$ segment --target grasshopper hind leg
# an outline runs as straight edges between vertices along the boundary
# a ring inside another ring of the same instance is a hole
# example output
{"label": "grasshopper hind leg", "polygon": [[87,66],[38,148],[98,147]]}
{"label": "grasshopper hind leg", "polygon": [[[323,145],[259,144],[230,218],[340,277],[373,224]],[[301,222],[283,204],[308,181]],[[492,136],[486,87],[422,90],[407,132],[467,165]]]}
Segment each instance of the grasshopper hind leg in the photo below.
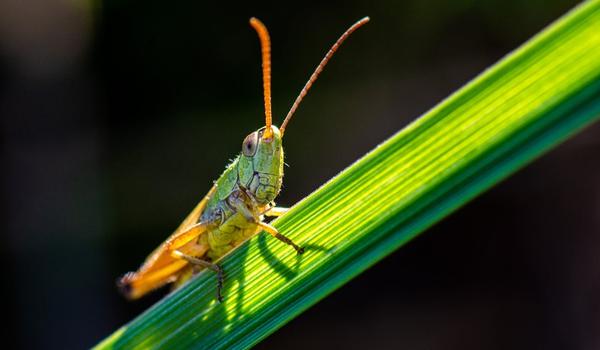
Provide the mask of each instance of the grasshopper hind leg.
{"label": "grasshopper hind leg", "polygon": [[[224,283],[224,273],[222,268],[217,264],[211,263],[211,262],[188,255],[176,249],[172,254],[186,261],[194,266],[200,267],[207,268],[213,271],[217,274],[217,299],[219,302],[223,302],[222,291]],[[193,269],[194,268],[190,269],[190,276],[182,275],[183,279],[180,284],[178,279],[177,283],[179,286],[190,278],[193,273]]]}

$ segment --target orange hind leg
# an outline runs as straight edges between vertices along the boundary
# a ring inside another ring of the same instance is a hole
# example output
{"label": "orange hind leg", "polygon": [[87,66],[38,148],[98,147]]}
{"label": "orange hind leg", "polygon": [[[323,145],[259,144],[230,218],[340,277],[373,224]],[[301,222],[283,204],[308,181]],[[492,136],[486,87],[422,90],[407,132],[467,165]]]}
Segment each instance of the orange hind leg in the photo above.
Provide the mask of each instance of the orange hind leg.
{"label": "orange hind leg", "polygon": [[165,264],[159,268],[156,268],[127,273],[118,281],[118,285],[122,293],[129,299],[137,299],[148,293],[169,283],[175,282],[185,277],[187,271],[186,267],[191,263],[184,256],[203,256],[209,249],[208,245],[203,244],[199,244],[193,241],[184,245],[177,250],[171,252],[171,262]]}

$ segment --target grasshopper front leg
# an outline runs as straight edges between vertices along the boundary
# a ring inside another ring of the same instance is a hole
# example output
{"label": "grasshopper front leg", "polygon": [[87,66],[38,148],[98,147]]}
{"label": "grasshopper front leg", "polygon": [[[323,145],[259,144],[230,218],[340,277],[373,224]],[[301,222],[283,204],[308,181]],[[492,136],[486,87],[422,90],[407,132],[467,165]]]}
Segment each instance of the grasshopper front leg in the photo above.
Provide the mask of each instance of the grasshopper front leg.
{"label": "grasshopper front leg", "polygon": [[269,208],[266,212],[263,213],[263,215],[270,217],[279,217],[283,215],[289,211],[290,209],[291,208],[272,206],[274,207]]}
{"label": "grasshopper front leg", "polygon": [[248,221],[253,222],[264,230],[270,234],[275,238],[286,244],[291,246],[295,249],[298,254],[303,254],[305,249],[297,245],[290,239],[282,234],[273,226],[261,221],[256,214],[255,214],[247,207],[245,202],[241,198],[233,195],[230,199],[230,204],[235,208],[237,212],[243,215]]}
{"label": "grasshopper front leg", "polygon": [[291,246],[296,250],[297,254],[303,254],[304,252],[304,248],[297,245],[290,239],[287,237],[283,235],[273,226],[264,222],[258,221],[255,223],[265,231],[270,234],[275,238],[286,244],[290,245]]}

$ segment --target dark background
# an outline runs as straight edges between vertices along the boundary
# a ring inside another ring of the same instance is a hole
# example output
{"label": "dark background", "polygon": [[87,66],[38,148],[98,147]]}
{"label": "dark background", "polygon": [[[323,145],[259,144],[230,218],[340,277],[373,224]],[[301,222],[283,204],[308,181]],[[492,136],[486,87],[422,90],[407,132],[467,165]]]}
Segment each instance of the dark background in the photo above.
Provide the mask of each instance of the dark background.
{"label": "dark background", "polygon": [[[0,88],[2,196],[2,294],[3,342],[13,348],[85,348],[93,345],[161,298],[161,292],[133,304],[119,296],[113,283],[121,273],[136,268],[150,251],[164,239],[204,194],[229,160],[239,152],[243,137],[263,124],[262,89],[258,40],[247,22],[252,15],[261,18],[270,29],[273,43],[273,106],[277,125],[321,57],[344,29],[366,14],[373,19],[342,47],[299,109],[285,136],[288,167],[279,203],[290,206],[576,5],[576,1],[468,1],[303,2],[243,5],[226,2],[107,1],[3,0],[0,4]],[[398,349],[600,349],[600,126],[596,124],[463,208],[278,331],[256,348],[263,349]]]}

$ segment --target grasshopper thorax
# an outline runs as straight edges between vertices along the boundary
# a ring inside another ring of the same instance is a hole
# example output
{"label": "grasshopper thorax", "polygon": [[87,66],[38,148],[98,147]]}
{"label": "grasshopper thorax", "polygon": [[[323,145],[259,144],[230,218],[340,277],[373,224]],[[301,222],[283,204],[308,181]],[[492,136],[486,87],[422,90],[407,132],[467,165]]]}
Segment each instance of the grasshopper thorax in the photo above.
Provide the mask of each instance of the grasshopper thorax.
{"label": "grasshopper thorax", "polygon": [[264,127],[248,135],[244,140],[242,144],[242,151],[239,159],[238,172],[238,177],[241,185],[248,189],[255,197],[260,204],[267,204],[274,200],[281,188],[283,173],[283,161],[284,155],[281,134],[278,128],[272,125],[271,128],[272,132],[270,137],[265,137],[266,128]]}

